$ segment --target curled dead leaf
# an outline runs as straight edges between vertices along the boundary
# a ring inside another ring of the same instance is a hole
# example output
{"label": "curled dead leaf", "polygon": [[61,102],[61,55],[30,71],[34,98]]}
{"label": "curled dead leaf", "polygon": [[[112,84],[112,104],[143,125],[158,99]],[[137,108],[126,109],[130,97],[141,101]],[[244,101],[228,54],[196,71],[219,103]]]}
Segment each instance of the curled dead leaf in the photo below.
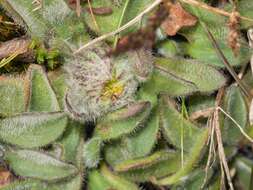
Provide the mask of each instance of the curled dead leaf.
{"label": "curled dead leaf", "polygon": [[0,188],[1,188],[9,184],[10,184],[12,177],[11,173],[7,170],[3,168],[0,168]]}
{"label": "curled dead leaf", "polygon": [[174,36],[182,27],[193,26],[196,24],[197,20],[198,19],[194,16],[185,11],[180,4],[181,3],[176,3],[172,5],[171,4],[170,13],[166,20],[162,23],[162,27],[169,36]]}
{"label": "curled dead leaf", "polygon": [[190,120],[192,121],[197,120],[201,118],[207,118],[211,116],[211,113],[212,115],[215,109],[213,108],[205,108],[207,109],[200,110],[193,112],[190,116]]}

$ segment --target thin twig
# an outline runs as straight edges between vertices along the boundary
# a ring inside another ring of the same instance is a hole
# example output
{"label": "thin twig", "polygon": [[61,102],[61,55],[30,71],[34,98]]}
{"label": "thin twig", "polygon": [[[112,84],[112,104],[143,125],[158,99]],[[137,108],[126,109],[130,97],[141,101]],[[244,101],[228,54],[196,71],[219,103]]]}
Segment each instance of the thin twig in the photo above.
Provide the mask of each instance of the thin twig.
{"label": "thin twig", "polygon": [[216,52],[221,60],[224,64],[226,68],[234,79],[237,82],[239,86],[247,97],[249,99],[251,99],[251,93],[250,95],[249,91],[242,82],[237,75],[237,74],[234,70],[232,66],[231,66],[229,62],[226,58],[222,51],[213,35],[206,25],[205,23],[201,22],[201,24],[206,31],[209,38],[212,43],[213,46]]}
{"label": "thin twig", "polygon": [[78,17],[80,17],[81,13],[81,9],[80,0],[76,0],[76,12]]}
{"label": "thin twig", "polygon": [[42,0],[35,0],[31,3],[36,6],[32,11],[33,12],[34,12],[42,8]]}
{"label": "thin twig", "polygon": [[127,23],[121,27],[114,31],[103,35],[82,46],[77,50],[73,53],[76,54],[78,54],[79,53],[86,48],[90,46],[94,45],[94,44],[106,39],[117,34],[131,26],[138,22],[138,21],[142,19],[143,16],[152,10],[164,0],[155,0],[153,3],[137,16]]}
{"label": "thin twig", "polygon": [[225,190],[226,189],[225,182],[225,178],[224,169],[221,161],[220,160],[221,174],[220,186],[220,190]]}
{"label": "thin twig", "polygon": [[[218,14],[228,17],[232,16],[231,15],[231,13],[225,11],[218,8],[213,7],[206,4],[202,2],[194,0],[180,0],[180,1],[194,6],[199,7],[214,13]],[[251,22],[253,22],[253,19],[241,16],[240,15],[240,19],[245,20]]]}
{"label": "thin twig", "polygon": [[[220,167],[224,168],[225,173],[228,181],[228,184],[231,190],[234,190],[233,183],[232,185],[232,180],[230,174],[229,168],[226,159],[226,157],[224,149],[223,144],[220,127],[219,122],[219,109],[216,109],[213,116],[214,120],[214,128],[215,130],[218,147],[219,156],[220,160],[222,166]],[[215,107],[218,108],[221,102],[222,97],[224,93],[224,88],[221,88],[218,92],[217,99],[216,97]]]}
{"label": "thin twig", "polygon": [[[207,144],[208,146],[209,144],[209,150],[207,163],[205,169],[205,176],[202,186],[201,184],[201,188],[202,190],[205,186],[207,182],[208,178],[208,170],[211,168],[215,161],[216,154],[214,144],[214,125],[212,125],[213,121],[213,117],[211,116],[208,120],[207,127],[208,125],[209,131],[209,138]],[[213,162],[212,160],[213,158]]]}
{"label": "thin twig", "polygon": [[89,9],[92,19],[97,31],[99,31],[99,29],[98,25],[96,21],[96,19],[94,15],[90,1],[91,0],[88,0],[88,3]]}
{"label": "thin twig", "polygon": [[211,107],[209,108],[205,108],[207,109],[200,110],[193,112],[190,116],[190,120],[196,120],[203,117],[203,118],[207,118],[213,113],[214,109],[215,108]]}
{"label": "thin twig", "polygon": [[5,65],[9,63],[17,57],[20,53],[18,52],[16,52],[14,53],[8,57],[6,58],[2,58],[4,59],[0,60],[0,68],[4,67]]}

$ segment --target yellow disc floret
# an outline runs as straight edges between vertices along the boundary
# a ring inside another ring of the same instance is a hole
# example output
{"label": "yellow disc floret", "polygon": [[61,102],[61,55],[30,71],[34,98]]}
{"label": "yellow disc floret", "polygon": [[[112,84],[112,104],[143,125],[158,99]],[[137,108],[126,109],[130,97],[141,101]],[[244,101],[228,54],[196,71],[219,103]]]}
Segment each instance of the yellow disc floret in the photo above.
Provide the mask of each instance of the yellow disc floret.
{"label": "yellow disc floret", "polygon": [[102,95],[101,95],[103,99],[108,99],[108,98],[112,100],[112,101],[116,101],[120,96],[123,93],[124,89],[124,85],[120,82],[121,81],[117,79],[115,75],[114,75],[111,80],[108,80],[104,85],[103,92],[102,90]]}

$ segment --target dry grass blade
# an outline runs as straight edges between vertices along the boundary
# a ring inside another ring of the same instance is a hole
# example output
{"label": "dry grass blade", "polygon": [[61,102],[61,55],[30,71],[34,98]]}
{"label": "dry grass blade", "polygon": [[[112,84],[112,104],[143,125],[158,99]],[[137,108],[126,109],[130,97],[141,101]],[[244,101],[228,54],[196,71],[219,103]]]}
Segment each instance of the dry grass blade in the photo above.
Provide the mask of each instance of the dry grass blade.
{"label": "dry grass blade", "polygon": [[194,121],[195,120],[196,120],[200,118],[207,118],[213,113],[214,109],[215,108],[205,108],[207,109],[200,110],[193,112],[190,116],[190,120]]}
{"label": "dry grass blade", "polygon": [[205,186],[207,182],[208,178],[208,170],[211,168],[215,161],[216,155],[214,140],[214,126],[212,125],[213,121],[213,117],[212,116],[208,119],[208,123],[207,123],[209,130],[209,138],[207,143],[209,146],[209,150],[207,163],[205,169],[205,178],[203,183],[201,187],[202,190]]}
{"label": "dry grass blade", "polygon": [[42,0],[35,0],[31,3],[36,7],[31,11],[34,12],[42,8]]}
{"label": "dry grass blade", "polygon": [[218,93],[216,100],[215,107],[218,109],[215,109],[213,116],[213,123],[216,136],[218,147],[218,153],[220,161],[221,167],[221,169],[224,169],[225,173],[227,178],[228,184],[231,190],[234,190],[233,183],[232,185],[232,180],[230,174],[229,168],[227,162],[225,153],[224,149],[223,144],[221,133],[219,122],[219,110],[218,108],[221,102],[222,97],[224,93],[224,89],[222,88],[221,88]]}
{"label": "dry grass blade", "polygon": [[226,68],[237,83],[249,100],[250,98],[251,100],[251,95],[249,91],[245,86],[237,75],[233,68],[226,58],[218,44],[216,40],[208,28],[205,23],[201,22],[202,27],[206,30],[208,36],[217,54],[221,60],[224,64]]}
{"label": "dry grass blade", "polygon": [[80,17],[81,13],[81,9],[80,0],[76,0],[76,12],[78,17]]}
{"label": "dry grass blade", "polygon": [[[120,28],[123,22],[125,13],[126,13],[128,5],[129,5],[130,0],[126,0],[126,1],[123,8],[121,16],[119,21],[117,29],[118,28]],[[118,33],[114,39],[113,48],[115,49],[117,45],[119,39],[119,35]]]}
{"label": "dry grass blade", "polygon": [[16,58],[19,54],[17,51],[16,53],[14,53],[8,57],[7,58],[3,58],[0,62],[0,68],[4,67],[6,65]]}
{"label": "dry grass blade", "polygon": [[[90,0],[88,0],[88,3],[89,9],[92,19],[97,31],[99,31],[99,28],[95,18],[93,10],[91,5]],[[80,1],[81,0],[79,0],[79,1]]]}

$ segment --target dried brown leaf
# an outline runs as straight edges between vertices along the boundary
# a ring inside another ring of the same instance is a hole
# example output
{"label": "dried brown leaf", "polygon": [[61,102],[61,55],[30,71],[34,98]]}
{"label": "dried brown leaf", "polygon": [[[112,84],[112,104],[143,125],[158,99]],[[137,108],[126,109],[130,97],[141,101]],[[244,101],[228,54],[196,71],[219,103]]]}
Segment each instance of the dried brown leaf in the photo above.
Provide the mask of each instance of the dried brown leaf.
{"label": "dried brown leaf", "polygon": [[240,21],[240,13],[238,12],[234,9],[229,18],[229,22],[228,25],[229,29],[228,42],[229,45],[233,51],[234,55],[237,56],[240,49],[240,44],[239,40],[240,36],[240,29],[239,25]]}
{"label": "dried brown leaf", "polygon": [[170,9],[170,13],[166,20],[163,22],[162,27],[169,36],[174,36],[182,27],[193,26],[196,24],[197,20],[197,18],[185,11],[180,4],[181,3],[176,3],[172,5]]}
{"label": "dried brown leaf", "polygon": [[8,57],[14,54],[22,55],[22,58],[24,58],[27,60],[31,60],[33,56],[32,57],[31,53],[32,55],[31,50],[29,47],[31,42],[31,40],[25,37],[21,37],[19,38],[15,38],[11,40],[1,43],[0,44],[0,60],[4,58]]}
{"label": "dried brown leaf", "polygon": [[12,177],[11,173],[7,170],[3,168],[0,168],[0,188],[1,188],[9,184],[10,184]]}
{"label": "dried brown leaf", "polygon": [[[113,10],[112,12],[112,8],[108,7],[100,7],[96,8],[91,8],[92,12],[96,15],[105,15],[112,14]],[[86,8],[86,10],[88,13],[92,13],[91,12],[89,8]]]}
{"label": "dried brown leaf", "polygon": [[211,117],[209,116],[213,113],[214,109],[215,108],[208,108],[203,110],[199,110],[195,112],[193,112],[190,116],[190,120],[194,121],[195,120],[199,119],[200,118],[206,118]]}

